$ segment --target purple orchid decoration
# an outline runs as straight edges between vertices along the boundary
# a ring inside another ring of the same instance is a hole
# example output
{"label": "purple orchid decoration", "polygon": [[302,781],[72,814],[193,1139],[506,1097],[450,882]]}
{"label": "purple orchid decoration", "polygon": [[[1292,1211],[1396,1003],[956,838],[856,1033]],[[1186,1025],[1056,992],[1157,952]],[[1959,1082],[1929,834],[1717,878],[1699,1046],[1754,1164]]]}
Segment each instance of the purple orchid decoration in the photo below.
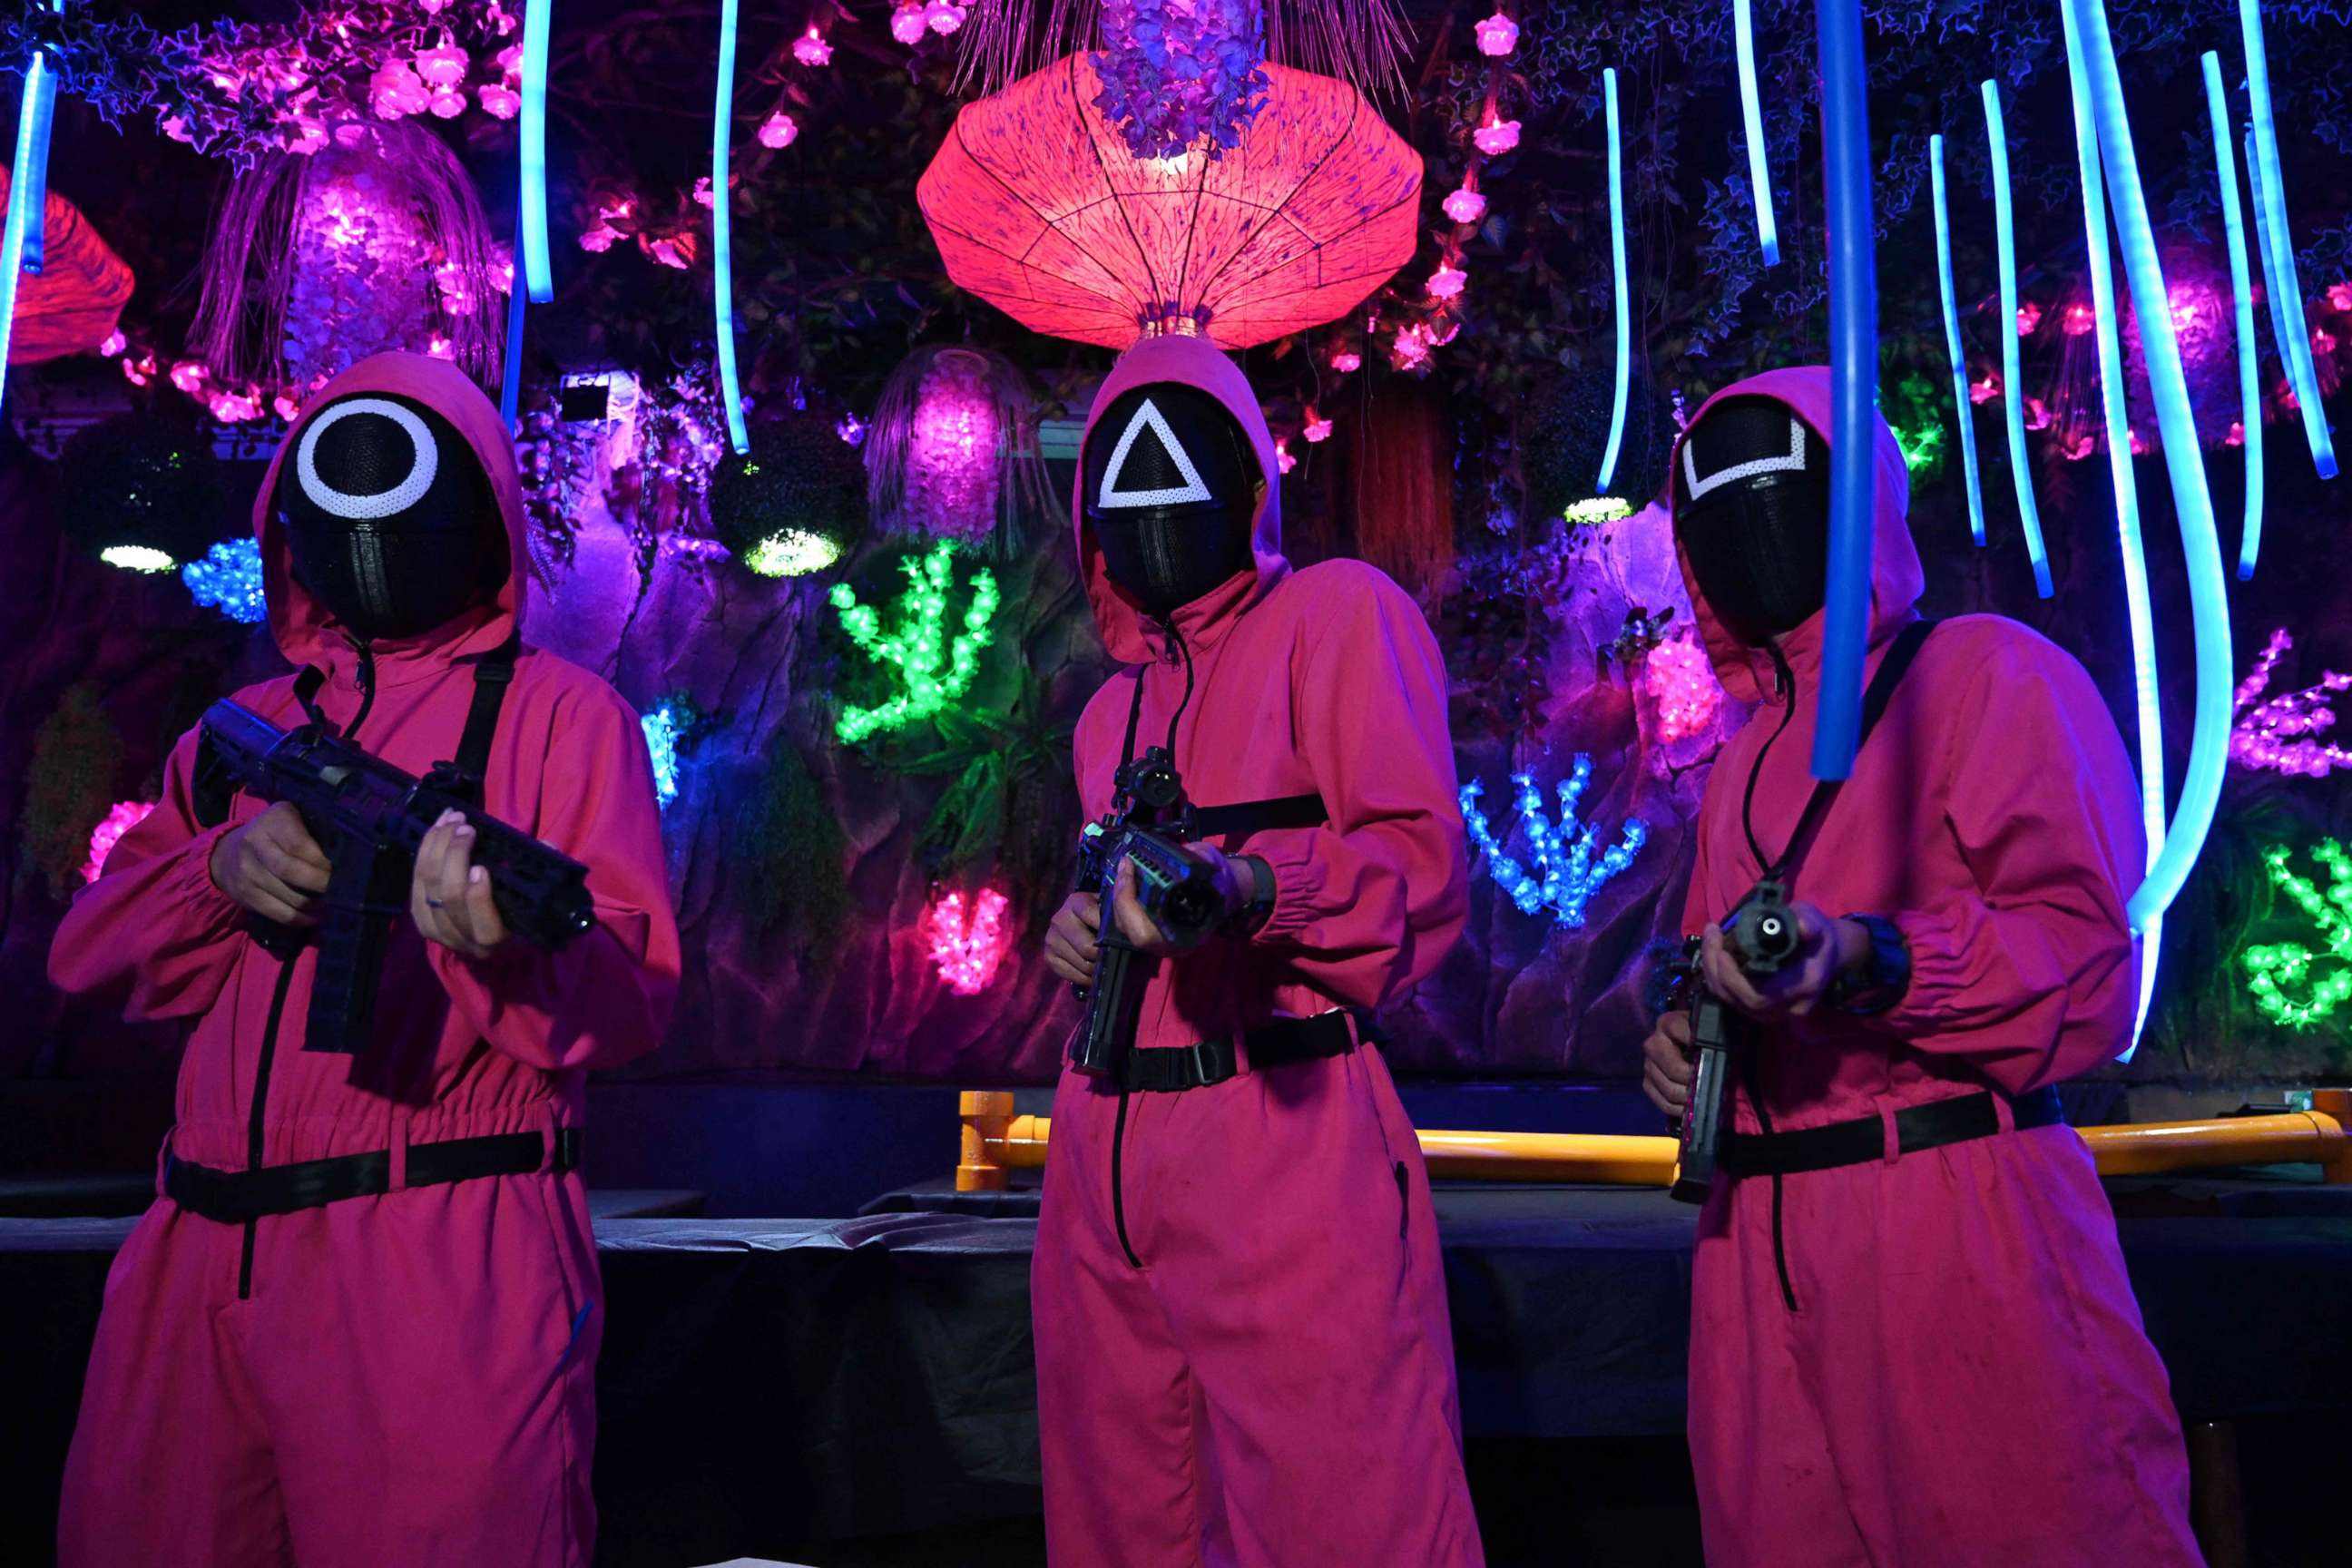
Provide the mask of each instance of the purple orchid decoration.
{"label": "purple orchid decoration", "polygon": [[1235,145],[1264,102],[1268,90],[1263,7],[1254,0],[1104,0],[1101,34],[1106,47],[1090,57],[1102,87],[1094,104],[1118,131],[1133,156],[1143,159],[1173,159],[1199,145],[1212,159]]}

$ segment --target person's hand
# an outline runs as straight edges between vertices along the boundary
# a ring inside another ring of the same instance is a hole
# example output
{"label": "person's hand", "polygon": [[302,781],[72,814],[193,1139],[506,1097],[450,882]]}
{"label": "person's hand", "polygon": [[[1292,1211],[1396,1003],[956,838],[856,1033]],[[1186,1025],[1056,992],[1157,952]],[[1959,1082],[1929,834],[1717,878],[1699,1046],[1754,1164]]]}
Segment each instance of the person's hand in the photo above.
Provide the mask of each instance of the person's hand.
{"label": "person's hand", "polygon": [[220,837],[210,858],[210,878],[225,895],[248,911],[282,925],[307,927],[319,923],[331,866],[293,805],[282,802],[272,805],[249,822]]}
{"label": "person's hand", "polygon": [[459,811],[446,812],[422,841],[416,855],[411,897],[411,911],[416,929],[427,940],[474,959],[486,958],[506,942],[509,933],[495,903],[488,870],[469,863],[476,832]]}
{"label": "person's hand", "polygon": [[1643,1047],[1644,1062],[1643,1089],[1652,1102],[1669,1116],[1680,1118],[1686,1107],[1695,1069],[1690,1055],[1693,1035],[1688,1014],[1677,1008],[1663,1015]]}
{"label": "person's hand", "polygon": [[1739,968],[1728,940],[1719,927],[1710,925],[1704,934],[1702,969],[1706,987],[1727,1005],[1749,1017],[1767,1022],[1812,1014],[1838,976],[1866,961],[1871,944],[1867,929],[1853,920],[1832,920],[1810,903],[1795,903],[1788,910],[1798,926],[1799,948],[1794,959],[1769,976],[1749,976]]}
{"label": "person's hand", "polygon": [[[1122,860],[1114,891],[1113,916],[1119,932],[1137,952],[1159,958],[1170,957],[1190,950],[1190,946],[1169,940],[1140,905],[1136,869],[1132,860]],[[1181,852],[1207,866],[1220,899],[1223,914],[1216,923],[1221,925],[1247,904],[1254,878],[1243,862],[1203,842],[1183,845]]]}
{"label": "person's hand", "polygon": [[1095,893],[1081,891],[1073,893],[1051,920],[1045,944],[1045,957],[1050,970],[1062,980],[1081,987],[1091,984],[1097,961],[1097,937],[1099,922],[1099,900]]}

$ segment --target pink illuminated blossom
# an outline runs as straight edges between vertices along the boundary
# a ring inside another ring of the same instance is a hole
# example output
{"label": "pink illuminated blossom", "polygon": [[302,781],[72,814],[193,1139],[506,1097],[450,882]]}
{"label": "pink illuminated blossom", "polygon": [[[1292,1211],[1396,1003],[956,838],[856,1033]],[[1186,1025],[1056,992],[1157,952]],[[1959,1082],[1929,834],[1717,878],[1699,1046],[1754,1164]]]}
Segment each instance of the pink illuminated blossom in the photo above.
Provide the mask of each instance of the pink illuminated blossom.
{"label": "pink illuminated blossom", "polygon": [[226,424],[245,422],[261,417],[262,406],[257,390],[249,389],[242,394],[220,388],[211,393],[207,400],[207,406],[215,418]]}
{"label": "pink illuminated blossom", "polygon": [[199,391],[205,384],[208,374],[207,368],[199,361],[187,360],[175,363],[171,368],[170,378],[173,385],[182,392],[193,395]]}
{"label": "pink illuminated blossom", "polygon": [[519,112],[520,102],[520,94],[510,87],[502,83],[484,86],[478,89],[477,95],[482,108],[493,117],[502,120],[512,120]]}
{"label": "pink illuminated blossom", "polygon": [[1400,330],[1394,342],[1392,352],[1393,362],[1400,369],[1414,369],[1425,365],[1430,356],[1431,343],[1424,329],[1414,323]]}
{"label": "pink illuminated blossom", "polygon": [[467,51],[451,41],[449,34],[444,31],[440,46],[417,51],[412,58],[415,73],[429,87],[449,87],[463,83],[472,64]]}
{"label": "pink illuminated blossom", "polygon": [[782,109],[778,109],[762,122],[757,132],[757,138],[762,145],[779,150],[789,145],[798,137],[799,128],[794,119]]}
{"label": "pink illuminated blossom", "polygon": [[2244,440],[2244,426],[2242,420],[2232,421],[2224,441],[2224,446],[2233,447],[2242,447]]}
{"label": "pink illuminated blossom", "polygon": [[175,115],[163,117],[159,122],[159,128],[168,138],[193,145],[194,139],[183,118]]}
{"label": "pink illuminated blossom", "polygon": [[891,35],[900,43],[910,47],[921,41],[927,30],[927,23],[923,5],[911,3],[900,5],[894,12],[890,21]]}
{"label": "pink illuminated blossom", "polygon": [[715,208],[715,200],[709,176],[704,175],[698,177],[691,194],[693,201],[708,208]]}
{"label": "pink illuminated blossom", "polygon": [[430,104],[431,95],[407,61],[387,58],[369,80],[371,107],[381,119],[394,120],[424,111]]}
{"label": "pink illuminated blossom", "polygon": [[1497,156],[1512,151],[1517,144],[1520,133],[1520,122],[1516,120],[1503,121],[1491,119],[1474,132],[1473,141],[1478,151],[1489,156]]}
{"label": "pink illuminated blossom", "polygon": [[280,393],[272,397],[271,407],[278,416],[290,424],[299,416],[299,402],[289,394]]}
{"label": "pink illuminated blossom", "polygon": [[1492,16],[1475,24],[1474,28],[1479,51],[1486,56],[1498,58],[1510,54],[1514,49],[1520,35],[1517,24],[1499,9]]}
{"label": "pink illuminated blossom", "polygon": [[2151,448],[2137,428],[2128,430],[2130,452],[2135,456],[2143,456],[2147,454]]}
{"label": "pink illuminated blossom", "polygon": [[1342,374],[1353,373],[1360,368],[1362,362],[1361,354],[1352,350],[1343,350],[1333,354],[1330,363],[1333,369]]}
{"label": "pink illuminated blossom", "polygon": [[2047,405],[2042,399],[2029,395],[2026,401],[2026,428],[2036,431],[2049,428],[2055,421],[2055,416]]}
{"label": "pink illuminated blossom", "polygon": [[967,10],[963,5],[954,4],[950,0],[932,0],[924,9],[924,19],[929,30],[943,36],[952,35],[960,29],[966,19]]}
{"label": "pink illuminated blossom", "polygon": [[463,112],[468,100],[463,88],[435,87],[432,90],[428,110],[436,117],[446,119],[454,118]]}
{"label": "pink illuminated blossom", "polygon": [[637,238],[640,248],[649,258],[661,265],[682,270],[689,270],[693,264],[696,247],[694,235],[682,231],[678,234],[655,238],[640,233]]}
{"label": "pink illuminated blossom", "polygon": [[981,891],[969,904],[960,891],[942,892],[926,910],[918,931],[941,976],[951,991],[960,995],[977,995],[992,984],[1011,944],[1007,918],[1011,902],[1003,893],[991,888]]}
{"label": "pink illuminated blossom", "polygon": [[2326,297],[2332,309],[2343,311],[2352,311],[2352,282],[2340,282],[2330,286],[2326,291]]}
{"label": "pink illuminated blossom", "polygon": [[600,254],[608,251],[614,243],[624,237],[601,217],[596,225],[582,233],[579,237],[579,243],[583,249]]}
{"label": "pink illuminated blossom", "polygon": [[455,345],[451,339],[437,331],[431,333],[428,340],[427,352],[431,356],[446,360],[455,358]]}
{"label": "pink illuminated blossom", "polygon": [[2020,337],[2030,336],[2037,330],[2042,319],[2043,311],[2040,305],[2032,301],[2027,301],[2019,307],[2016,319],[2016,331]]}
{"label": "pink illuminated blossom", "polygon": [[1659,727],[1657,739],[1662,742],[1675,742],[1704,732],[1717,714],[1723,694],[1706,649],[1695,641],[1675,637],[1660,643],[1644,657],[1643,687],[1655,702]]}
{"label": "pink illuminated blossom", "polygon": [[1484,195],[1466,184],[1445,196],[1441,205],[1442,209],[1450,219],[1458,224],[1475,224],[1482,218],[1486,210],[1487,203]]}
{"label": "pink illuminated blossom", "polygon": [[104,357],[113,357],[123,353],[128,344],[124,334],[118,330],[110,334],[100,344],[98,353]]}
{"label": "pink illuminated blossom", "polygon": [[2089,333],[2095,327],[2095,313],[2092,306],[2077,301],[2068,304],[2062,318],[2063,331],[2069,336],[2080,336]]}
{"label": "pink illuminated blossom", "polygon": [[1286,475],[1295,469],[1297,459],[1288,449],[1286,437],[1276,437],[1275,444],[1275,448],[1278,471]]}
{"label": "pink illuminated blossom", "polygon": [[2235,721],[2229,750],[2231,759],[2244,766],[2317,778],[2339,769],[2352,769],[2352,752],[2315,737],[2335,725],[2332,699],[2352,688],[2352,676],[2326,670],[2317,685],[2261,701],[2279,658],[2294,645],[2284,627],[2274,632],[2246,679],[2235,689],[2233,707]]}
{"label": "pink illuminated blossom", "polygon": [[1466,284],[1466,272],[1451,265],[1442,267],[1431,275],[1427,286],[1429,294],[1435,299],[1451,300],[1460,296]]}
{"label": "pink illuminated blossom", "polygon": [[830,62],[833,51],[830,46],[820,34],[813,24],[806,34],[793,44],[794,58],[802,64],[812,68],[825,66]]}
{"label": "pink illuminated blossom", "polygon": [[1333,423],[1330,419],[1318,416],[1310,405],[1307,410],[1307,419],[1302,431],[1305,439],[1311,444],[1318,444],[1328,439],[1333,432]]}
{"label": "pink illuminated blossom", "polygon": [[102,821],[94,827],[90,836],[89,857],[82,869],[85,884],[95,882],[103,872],[105,862],[115,846],[127,832],[140,823],[155,809],[155,803],[129,802],[115,804]]}
{"label": "pink illuminated blossom", "polygon": [[1989,370],[1982,380],[1970,382],[1969,395],[1971,404],[1979,405],[1991,401],[2000,395],[2000,383],[1997,374]]}

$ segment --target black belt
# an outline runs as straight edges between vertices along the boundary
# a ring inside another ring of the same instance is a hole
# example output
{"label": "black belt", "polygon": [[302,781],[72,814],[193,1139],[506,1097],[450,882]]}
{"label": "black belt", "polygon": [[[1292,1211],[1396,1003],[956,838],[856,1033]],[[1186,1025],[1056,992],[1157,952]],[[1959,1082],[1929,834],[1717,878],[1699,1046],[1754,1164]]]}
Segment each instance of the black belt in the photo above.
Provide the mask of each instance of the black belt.
{"label": "black belt", "polygon": [[1244,1047],[1249,1069],[1255,1071],[1297,1062],[1339,1056],[1354,1049],[1360,1041],[1350,1010],[1339,1010],[1303,1019],[1283,1019],[1244,1031],[1240,1037],[1225,1037],[1182,1047],[1129,1048],[1114,1076],[1119,1087],[1129,1091],[1175,1092],[1213,1086],[1231,1079],[1242,1071],[1241,1054]]}
{"label": "black belt", "polygon": [[[1767,1134],[1724,1132],[1718,1158],[1720,1169],[1733,1175],[1783,1175],[1882,1161],[1885,1153],[1885,1132],[1881,1118],[1871,1116],[1821,1126]],[[1908,1153],[1993,1135],[2000,1131],[1994,1093],[1979,1092],[1902,1109],[1893,1116],[1899,1153]],[[2056,1087],[2049,1085],[2012,1100],[2014,1127],[2021,1131],[2063,1123],[2064,1118]]]}
{"label": "black belt", "polygon": [[[261,1217],[296,1212],[353,1197],[383,1194],[390,1191],[390,1151],[373,1152],[241,1171],[222,1171],[171,1158],[166,1166],[164,1191],[182,1209],[224,1224],[243,1224]],[[406,1184],[411,1187],[446,1184],[487,1176],[531,1173],[548,1164],[548,1141],[538,1132],[519,1132],[409,1145],[406,1157]],[[578,1128],[556,1130],[551,1170],[561,1173],[579,1167],[582,1138]]]}

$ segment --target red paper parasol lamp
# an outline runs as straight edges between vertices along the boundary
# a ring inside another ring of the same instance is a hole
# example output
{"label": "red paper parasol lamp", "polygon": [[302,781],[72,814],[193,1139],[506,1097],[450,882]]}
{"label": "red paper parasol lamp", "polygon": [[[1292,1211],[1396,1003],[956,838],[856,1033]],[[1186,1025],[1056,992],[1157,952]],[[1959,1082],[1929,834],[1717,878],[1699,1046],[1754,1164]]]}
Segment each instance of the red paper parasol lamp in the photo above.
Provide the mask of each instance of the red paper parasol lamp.
{"label": "red paper parasol lamp", "polygon": [[1197,151],[1169,160],[1137,160],[1094,105],[1098,79],[1083,55],[1074,54],[965,108],[918,185],[919,203],[953,281],[1037,331],[1124,350],[1153,331],[1193,331],[1231,351],[1322,324],[1352,309],[1414,254],[1423,160],[1347,82],[1270,64],[1271,92],[1238,146],[1213,160]]}
{"label": "red paper parasol lamp", "polygon": [[[52,189],[47,193],[44,216],[46,255],[43,271],[20,278],[7,358],[11,364],[37,363],[74,354],[95,353],[115,330],[134,287],[132,271],[71,203]],[[5,204],[9,181],[5,170],[0,170],[0,205]]]}

